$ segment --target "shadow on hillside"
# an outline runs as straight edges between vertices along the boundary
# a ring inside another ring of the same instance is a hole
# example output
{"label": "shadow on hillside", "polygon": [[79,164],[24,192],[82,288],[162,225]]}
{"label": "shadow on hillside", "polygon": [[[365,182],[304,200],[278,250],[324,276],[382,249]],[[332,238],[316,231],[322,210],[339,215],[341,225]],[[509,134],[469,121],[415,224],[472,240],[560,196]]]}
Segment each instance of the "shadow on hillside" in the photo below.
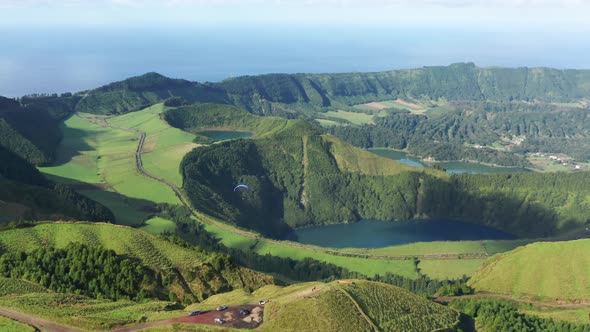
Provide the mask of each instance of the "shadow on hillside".
{"label": "shadow on hillside", "polygon": [[[561,220],[557,212],[536,202],[532,202],[518,195],[499,191],[491,192],[479,190],[468,189],[469,186],[453,180],[449,182],[439,179],[435,179],[437,184],[422,186],[423,194],[418,198],[417,209],[417,215],[424,215],[434,219],[447,219],[483,225],[493,228],[521,237],[531,238],[552,236],[568,227],[577,223],[573,220]],[[482,179],[489,176],[488,181],[492,181],[496,175],[481,175]],[[566,225],[559,228],[558,225]]]}
{"label": "shadow on hillside", "polygon": [[[68,163],[75,157],[81,155],[83,151],[93,151],[97,149],[87,144],[83,139],[92,136],[86,131],[74,128],[67,128],[67,135],[76,139],[76,145],[64,143],[66,138],[63,138],[58,147],[55,156],[55,160],[50,166],[61,166]],[[66,134],[63,130],[63,126],[62,128],[62,133],[65,137]]]}
{"label": "shadow on hillside", "polygon": [[136,227],[140,226],[143,222],[145,218],[158,212],[159,210],[155,202],[148,200],[128,197],[114,191],[110,191],[108,185],[98,184],[91,184],[57,176],[51,174],[48,178],[52,181],[67,185],[77,191],[81,194],[101,204],[109,209],[115,215],[116,223],[129,226]]}

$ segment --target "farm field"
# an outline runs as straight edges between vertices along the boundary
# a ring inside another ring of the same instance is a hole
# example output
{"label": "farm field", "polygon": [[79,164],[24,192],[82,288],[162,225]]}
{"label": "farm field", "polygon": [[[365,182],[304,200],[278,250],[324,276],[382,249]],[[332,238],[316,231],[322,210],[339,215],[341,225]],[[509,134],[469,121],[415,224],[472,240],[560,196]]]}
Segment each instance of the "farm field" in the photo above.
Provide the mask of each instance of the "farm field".
{"label": "farm field", "polygon": [[157,104],[138,112],[134,112],[108,119],[109,124],[129,129],[142,131],[146,133],[146,140],[144,144],[142,158],[144,162],[144,168],[149,172],[167,180],[177,186],[182,186],[182,179],[178,167],[184,155],[199,145],[192,143],[195,135],[170,126],[165,121],[161,119],[161,114],[167,109],[161,104]]}
{"label": "farm field", "polygon": [[342,119],[354,124],[366,124],[373,123],[373,116],[369,114],[338,110],[339,111],[331,111],[321,114],[328,119],[333,118]]}
{"label": "farm field", "polygon": [[456,279],[461,278],[464,276],[470,276],[476,273],[480,266],[484,263],[485,259],[422,259],[418,265],[418,267],[423,274],[435,279]]}
{"label": "farm field", "polygon": [[[58,153],[61,161],[54,166],[39,168],[43,173],[51,175],[53,179],[66,184],[74,184],[74,188],[81,190],[84,194],[97,200],[113,210],[118,223],[135,226],[141,224],[142,220],[135,219],[142,215],[143,210],[154,203],[167,203],[174,204],[178,201],[172,190],[138,173],[135,166],[135,150],[137,146],[139,135],[134,133],[101,126],[99,121],[105,121],[105,117],[96,117],[94,123],[76,116],[73,116],[64,122],[64,139],[58,148]],[[142,114],[137,112],[132,115]],[[126,197],[121,199],[121,195]]]}

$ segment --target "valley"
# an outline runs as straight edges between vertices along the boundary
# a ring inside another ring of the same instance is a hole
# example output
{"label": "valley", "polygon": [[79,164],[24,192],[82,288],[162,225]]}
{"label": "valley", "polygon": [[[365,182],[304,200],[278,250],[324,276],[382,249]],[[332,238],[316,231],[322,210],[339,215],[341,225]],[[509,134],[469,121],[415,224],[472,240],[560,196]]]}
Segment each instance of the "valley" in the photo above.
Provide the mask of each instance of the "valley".
{"label": "valley", "polygon": [[[444,163],[429,164],[392,149],[364,149],[349,144],[335,128],[362,130],[364,125],[379,126],[381,119],[407,114],[419,116],[448,112],[454,101],[398,98],[364,103],[344,110],[328,110],[318,126],[314,116],[296,118],[280,112],[272,116],[259,116],[242,110],[246,101],[210,85],[194,87],[185,81],[175,81],[172,86],[181,89],[183,98],[201,98],[204,90],[208,101],[233,101],[237,106],[204,102],[193,104],[148,93],[150,105],[129,109],[127,86],[136,84],[149,90],[152,77],[163,96],[167,80],[151,74],[85,93],[72,113],[58,124],[63,136],[50,162],[37,167],[48,180],[75,191],[67,199],[91,199],[111,211],[114,224],[74,221],[73,210],[57,221],[6,223],[0,235],[0,272],[1,306],[78,329],[98,330],[148,328],[168,330],[172,324],[187,323],[186,312],[197,309],[213,310],[217,305],[252,305],[261,299],[269,299],[260,330],[290,329],[313,319],[312,311],[321,313],[323,331],[338,331],[354,325],[356,330],[389,330],[402,325],[406,331],[467,328],[459,313],[481,310],[508,310],[534,324],[554,324],[545,318],[587,324],[587,271],[583,259],[586,249],[590,183],[584,170],[559,173],[520,172],[526,168]],[[72,251],[112,250],[112,260],[128,271],[143,271],[144,279],[125,274],[137,284],[116,289],[101,288],[101,280],[88,289],[51,280],[52,270],[17,274],[19,264]],[[4,188],[0,210],[18,204],[35,209],[28,201],[12,203],[10,198],[20,180],[40,186],[43,180],[23,178],[13,167],[0,169],[0,180],[12,185]],[[445,287],[468,287],[474,296],[439,295]],[[564,267],[564,275],[549,275],[536,257],[543,257],[543,262]],[[406,290],[425,296],[447,299],[448,307],[436,304]],[[236,183],[248,183],[248,190],[234,191]],[[284,240],[297,233],[300,242]],[[311,112],[299,104],[296,112]],[[142,96],[141,89],[133,88],[131,93]],[[366,115],[379,111],[368,123]],[[141,293],[125,293],[135,286]],[[103,93],[107,93],[109,102],[102,103]]]}

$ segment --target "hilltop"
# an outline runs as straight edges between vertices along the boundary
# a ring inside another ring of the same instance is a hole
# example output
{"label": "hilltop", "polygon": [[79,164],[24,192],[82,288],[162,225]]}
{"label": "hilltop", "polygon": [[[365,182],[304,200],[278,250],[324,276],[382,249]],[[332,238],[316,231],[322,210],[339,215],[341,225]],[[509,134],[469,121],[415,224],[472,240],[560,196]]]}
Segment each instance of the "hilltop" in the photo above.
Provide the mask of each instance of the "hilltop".
{"label": "hilltop", "polygon": [[570,301],[579,300],[586,301],[590,300],[590,262],[587,257],[590,250],[590,240],[581,240],[562,242],[539,242],[530,244],[505,253],[498,254],[486,261],[468,283],[479,292],[486,292],[521,297],[530,297],[548,300],[561,300]]}
{"label": "hilltop", "polygon": [[341,284],[333,282],[327,284],[316,282],[298,284],[286,287],[265,286],[250,294],[238,291],[214,296],[199,304],[191,307],[213,308],[218,305],[227,304],[253,303],[261,299],[270,301],[265,305],[264,323],[259,327],[263,331],[310,331],[314,330],[329,331],[393,331],[397,330],[410,331],[429,331],[446,328],[452,330],[459,326],[459,313],[446,307],[442,306],[399,288],[382,283],[358,280],[348,280],[354,284]]}
{"label": "hilltop", "polygon": [[55,116],[63,116],[75,111],[99,114],[121,114],[136,111],[160,102],[171,100],[176,104],[206,103],[229,104],[259,115],[314,119],[328,128],[331,133],[358,147],[388,147],[406,150],[423,158],[433,158],[437,160],[473,160],[505,166],[532,167],[545,167],[526,154],[533,152],[564,153],[571,159],[586,163],[590,158],[590,144],[586,113],[590,104],[590,70],[563,70],[548,68],[526,68],[477,67],[472,63],[458,63],[450,65],[367,73],[299,74],[272,74],[231,78],[218,83],[201,83],[169,78],[156,73],[149,73],[72,95],[21,98],[21,103],[28,107],[47,111]]}

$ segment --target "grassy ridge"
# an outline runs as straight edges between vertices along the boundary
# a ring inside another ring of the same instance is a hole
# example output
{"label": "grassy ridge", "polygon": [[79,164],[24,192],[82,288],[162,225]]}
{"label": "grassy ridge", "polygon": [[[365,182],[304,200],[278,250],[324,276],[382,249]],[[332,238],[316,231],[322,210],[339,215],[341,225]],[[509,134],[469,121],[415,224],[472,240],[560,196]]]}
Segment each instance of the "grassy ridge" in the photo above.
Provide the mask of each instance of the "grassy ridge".
{"label": "grassy ridge", "polygon": [[248,293],[238,290],[229,293],[216,295],[199,304],[195,304],[187,309],[199,308],[212,309],[219,305],[250,303],[263,299],[269,301],[265,306],[265,322],[259,329],[266,331],[370,331],[372,325],[376,325],[380,331],[402,330],[407,331],[428,331],[440,328],[455,328],[458,317],[458,312],[429,301],[406,291],[383,283],[354,280],[355,285],[340,285],[336,282],[326,284],[318,282],[303,283],[285,287],[265,286],[252,293]]}
{"label": "grassy ridge", "polygon": [[377,283],[365,282],[357,281],[354,286],[341,286],[341,289],[350,294],[363,310],[378,326],[383,331],[399,330],[408,331],[423,331],[454,327],[459,323],[459,313],[439,305],[425,300],[416,295],[396,287]]}
{"label": "grassy ridge", "polygon": [[177,296],[182,299],[190,295],[202,299],[212,294],[225,290],[244,287],[253,289],[271,281],[268,277],[246,269],[220,265],[218,255],[184,248],[139,230],[126,227],[108,224],[58,223],[54,224],[43,224],[28,228],[4,231],[0,233],[0,246],[6,250],[16,252],[24,251],[29,252],[41,246],[49,246],[61,249],[71,242],[78,242],[113,250],[119,255],[127,255],[137,260],[143,265],[155,271],[172,272],[172,289]]}
{"label": "grassy ridge", "polygon": [[183,315],[182,311],[170,311],[169,309],[173,304],[172,302],[158,301],[150,301],[143,303],[128,301],[119,301],[115,302],[104,300],[90,299],[84,296],[55,293],[32,293],[23,295],[8,297],[0,297],[0,305],[4,306],[68,326],[94,331],[112,330],[114,327],[140,323],[139,322],[160,320]]}
{"label": "grassy ridge", "polygon": [[590,240],[578,240],[564,242],[540,242],[527,245],[506,253],[499,254],[486,261],[470,281],[470,285],[478,291],[505,294],[519,297],[523,296],[547,299],[576,300],[590,300],[590,262],[587,257],[590,250]]}

